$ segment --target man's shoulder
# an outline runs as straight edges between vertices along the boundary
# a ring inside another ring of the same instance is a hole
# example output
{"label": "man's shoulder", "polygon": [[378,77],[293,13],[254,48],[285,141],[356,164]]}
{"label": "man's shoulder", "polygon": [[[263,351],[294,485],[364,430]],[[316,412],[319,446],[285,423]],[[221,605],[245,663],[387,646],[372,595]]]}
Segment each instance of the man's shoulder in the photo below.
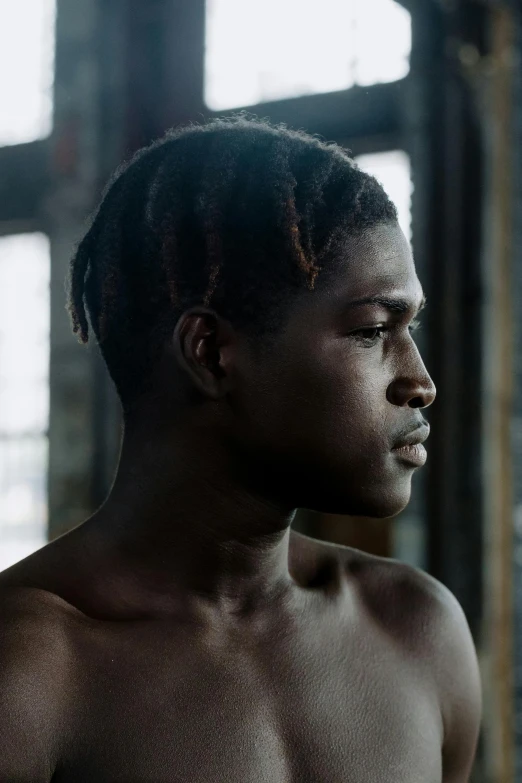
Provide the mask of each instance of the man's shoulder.
{"label": "man's shoulder", "polygon": [[64,719],[69,684],[67,676],[68,658],[63,625],[52,599],[45,591],[22,585],[8,584],[5,579],[0,584],[0,694],[0,732],[5,744],[0,760],[0,779],[13,780],[50,780],[58,753],[58,727]]}
{"label": "man's shoulder", "polygon": [[323,553],[328,549],[338,558],[347,583],[358,597],[365,619],[379,626],[388,637],[391,644],[404,655],[418,677],[419,673],[437,702],[443,734],[442,754],[445,779],[468,779],[477,745],[482,709],[481,681],[478,659],[469,626],[463,610],[457,599],[445,585],[419,568],[396,560],[374,556],[352,548],[316,542]]}
{"label": "man's shoulder", "polygon": [[441,582],[420,568],[398,560],[374,555],[347,547],[338,547],[339,553],[343,561],[348,578],[357,581],[362,594],[367,600],[371,608],[378,612],[380,606],[386,606],[386,616],[397,623],[408,614],[410,623],[429,614],[434,619],[448,611],[453,611],[458,603],[451,591]]}
{"label": "man's shoulder", "polygon": [[22,560],[17,562],[0,573],[0,623],[17,615],[21,621],[21,625],[36,628],[52,627],[56,634],[59,626],[64,626],[71,623],[71,616],[80,612],[62,596],[64,585],[76,585],[80,582],[87,588],[87,581],[82,577],[77,548],[74,547],[73,538],[70,534],[51,541]]}
{"label": "man's shoulder", "polygon": [[[0,573],[0,657],[2,661],[0,668],[4,676],[14,677],[29,683],[38,683],[41,688],[48,686],[56,696],[59,691],[59,684],[70,660],[72,609],[64,600],[53,592],[51,587],[42,576],[41,562],[45,559],[45,552],[40,551]],[[31,677],[31,671],[38,672],[37,676]]]}
{"label": "man's shoulder", "polygon": [[420,568],[392,558],[381,557],[350,547],[308,538],[308,546],[319,554],[332,554],[340,565],[343,574],[349,585],[353,587],[369,616],[385,630],[404,644],[414,645],[417,653],[419,647],[432,648],[438,644],[442,631],[458,627],[467,635],[469,630],[463,610],[454,594],[441,582]]}
{"label": "man's shoulder", "polygon": [[310,537],[299,533],[299,544],[317,557],[332,555],[339,561],[348,577],[359,582],[363,589],[380,590],[394,588],[394,596],[399,589],[414,593],[409,597],[423,601],[423,609],[425,600],[438,606],[456,600],[448,589],[439,581],[420,568],[392,558],[379,556],[351,547]]}
{"label": "man's shoulder", "polygon": [[438,698],[447,737],[454,738],[457,726],[467,726],[471,734],[476,731],[481,709],[481,688],[479,664],[471,632],[464,611],[454,594],[441,582],[421,569],[394,559],[379,557],[347,547],[336,546],[336,550],[343,565],[348,583],[352,583],[369,617],[387,633],[394,644],[398,645],[415,665],[422,667],[427,679],[431,681]]}
{"label": "man's shoulder", "polygon": [[0,579],[0,656],[2,660],[1,670],[5,674],[14,670],[28,670],[32,667],[44,668],[48,670],[50,676],[54,675],[64,656],[67,643],[67,635],[63,609],[59,606],[60,600],[48,591],[25,584],[14,584]]}

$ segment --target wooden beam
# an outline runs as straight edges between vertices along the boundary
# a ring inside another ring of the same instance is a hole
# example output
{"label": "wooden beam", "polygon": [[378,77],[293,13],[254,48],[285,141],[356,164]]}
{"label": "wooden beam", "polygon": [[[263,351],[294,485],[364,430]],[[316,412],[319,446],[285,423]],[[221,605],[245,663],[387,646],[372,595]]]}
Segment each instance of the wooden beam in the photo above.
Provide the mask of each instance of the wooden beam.
{"label": "wooden beam", "polygon": [[217,112],[207,109],[203,111],[204,117],[227,116],[242,109],[262,117],[267,117],[274,123],[285,122],[296,128],[303,128],[309,132],[319,133],[329,138],[385,137],[398,136],[403,124],[403,103],[407,90],[407,78],[390,84],[377,84],[366,87],[355,86],[346,90],[291,98]]}
{"label": "wooden beam", "polygon": [[48,139],[24,144],[0,147],[0,222],[41,222],[43,213],[44,201],[48,186],[49,178],[48,153]]}
{"label": "wooden beam", "polygon": [[513,224],[512,204],[513,194],[513,62],[511,56],[513,41],[513,12],[501,7],[491,10],[492,27],[492,70],[489,88],[491,152],[490,239],[491,253],[486,266],[490,293],[487,303],[488,340],[485,345],[487,361],[487,387],[486,426],[488,445],[488,471],[491,477],[489,491],[489,512],[486,518],[486,534],[488,542],[486,628],[491,651],[491,665],[487,691],[494,717],[491,726],[492,762],[494,779],[508,783],[515,782],[513,635],[513,479],[511,431],[513,396],[513,305],[511,289],[512,282]]}

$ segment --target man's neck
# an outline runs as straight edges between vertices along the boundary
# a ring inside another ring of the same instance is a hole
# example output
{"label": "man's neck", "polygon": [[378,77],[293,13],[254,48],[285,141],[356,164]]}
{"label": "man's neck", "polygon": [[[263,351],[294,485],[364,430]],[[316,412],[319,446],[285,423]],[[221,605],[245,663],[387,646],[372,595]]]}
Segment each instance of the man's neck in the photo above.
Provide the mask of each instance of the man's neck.
{"label": "man's neck", "polygon": [[141,584],[149,591],[184,597],[221,612],[239,614],[252,612],[267,605],[293,584],[288,565],[290,530],[294,511],[282,508],[240,485],[234,478],[234,470],[227,456],[191,437],[188,449],[182,437],[169,441],[125,435],[117,475],[111,492],[105,503],[89,521],[89,525],[103,536],[104,545],[121,567],[129,570],[136,585]]}

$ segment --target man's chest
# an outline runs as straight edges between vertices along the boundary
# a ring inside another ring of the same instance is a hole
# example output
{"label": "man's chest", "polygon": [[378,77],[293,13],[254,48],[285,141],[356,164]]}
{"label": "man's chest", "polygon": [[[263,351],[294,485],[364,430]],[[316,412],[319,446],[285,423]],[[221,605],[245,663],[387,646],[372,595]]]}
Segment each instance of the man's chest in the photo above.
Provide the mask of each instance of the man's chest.
{"label": "man's chest", "polygon": [[224,644],[210,652],[183,640],[177,650],[167,643],[162,651],[160,639],[138,648],[119,643],[104,651],[81,684],[83,710],[78,720],[77,738],[57,783],[93,781],[100,783],[229,783],[425,783],[441,783],[441,723],[433,696],[402,657],[384,645],[368,643],[364,649],[331,638],[279,640],[257,654]]}

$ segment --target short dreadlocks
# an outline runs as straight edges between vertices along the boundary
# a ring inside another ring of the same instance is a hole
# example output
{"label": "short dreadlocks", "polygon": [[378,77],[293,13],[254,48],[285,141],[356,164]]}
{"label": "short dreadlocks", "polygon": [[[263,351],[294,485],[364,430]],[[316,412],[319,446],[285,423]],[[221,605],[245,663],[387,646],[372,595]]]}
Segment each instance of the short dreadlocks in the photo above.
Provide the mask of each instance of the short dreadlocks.
{"label": "short dreadlocks", "polygon": [[332,267],[339,241],[373,226],[398,220],[396,209],[376,180],[359,169],[346,150],[333,142],[323,142],[315,136],[239,112],[227,118],[215,118],[202,125],[193,123],[172,130],[117,169],[108,184],[87,233],[78,246],[70,265],[67,307],[80,342],[88,342],[89,328],[86,312],[126,412],[146,387],[155,361],[184,309],[200,304],[211,307],[255,339],[276,333],[291,292],[314,287],[319,274],[321,281]]}

